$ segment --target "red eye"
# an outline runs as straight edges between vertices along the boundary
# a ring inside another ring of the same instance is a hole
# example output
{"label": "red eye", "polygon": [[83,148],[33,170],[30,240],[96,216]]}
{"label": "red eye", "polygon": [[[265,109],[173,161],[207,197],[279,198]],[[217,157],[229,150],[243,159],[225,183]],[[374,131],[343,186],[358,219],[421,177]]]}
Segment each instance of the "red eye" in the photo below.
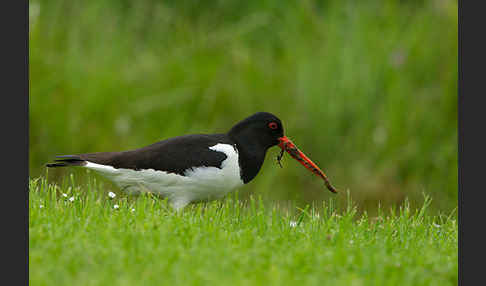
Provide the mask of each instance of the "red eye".
{"label": "red eye", "polygon": [[272,129],[277,129],[278,125],[276,124],[278,123],[272,122],[268,124],[268,127]]}

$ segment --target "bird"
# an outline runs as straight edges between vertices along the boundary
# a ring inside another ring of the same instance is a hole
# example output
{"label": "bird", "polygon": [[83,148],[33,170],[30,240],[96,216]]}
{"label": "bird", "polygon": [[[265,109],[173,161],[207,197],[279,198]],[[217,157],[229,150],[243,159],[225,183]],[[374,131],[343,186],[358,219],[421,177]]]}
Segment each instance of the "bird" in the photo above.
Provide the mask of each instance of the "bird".
{"label": "bird", "polygon": [[235,189],[251,182],[260,171],[268,149],[277,146],[281,148],[281,152],[277,159],[279,164],[285,151],[310,171],[323,179],[328,189],[333,193],[337,192],[321,169],[299,150],[291,140],[285,136],[281,120],[276,116],[268,112],[258,112],[238,122],[226,133],[208,134],[193,134],[177,136],[163,140],[141,148],[124,151],[88,153],[73,155],[63,155],[57,156],[53,163],[47,163],[46,167],[50,168],[63,167],[80,167],[93,170],[111,181],[124,192],[137,194],[143,192],[149,192],[165,197],[175,210],[181,210],[189,204],[219,199]]}

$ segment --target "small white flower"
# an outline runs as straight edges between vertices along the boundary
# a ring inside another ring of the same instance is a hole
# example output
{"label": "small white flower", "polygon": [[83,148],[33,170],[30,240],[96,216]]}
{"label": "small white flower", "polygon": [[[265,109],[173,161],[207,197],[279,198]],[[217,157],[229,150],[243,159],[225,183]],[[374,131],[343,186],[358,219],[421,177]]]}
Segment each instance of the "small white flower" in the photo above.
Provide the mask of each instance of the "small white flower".
{"label": "small white flower", "polygon": [[115,198],[116,196],[116,194],[112,192],[109,192],[108,195],[110,198]]}
{"label": "small white flower", "polygon": [[45,206],[41,204],[39,207],[39,208],[43,208]]}
{"label": "small white flower", "polygon": [[290,227],[296,227],[297,226],[297,222],[293,221],[290,221]]}
{"label": "small white flower", "polygon": [[432,224],[433,226],[437,228],[440,228],[441,226],[437,224],[433,223]]}
{"label": "small white flower", "polygon": [[68,199],[70,200],[68,201],[73,202],[75,200],[74,196]]}
{"label": "small white flower", "polygon": [[62,193],[63,198],[64,197],[68,197],[69,196],[65,193]]}
{"label": "small white flower", "polygon": [[119,205],[116,204],[112,207],[115,209],[119,209]]}
{"label": "small white flower", "polygon": [[135,210],[135,208],[133,208],[132,207],[131,212],[134,212]]}
{"label": "small white flower", "polygon": [[355,241],[351,240],[349,242],[351,245],[355,243],[353,242]]}

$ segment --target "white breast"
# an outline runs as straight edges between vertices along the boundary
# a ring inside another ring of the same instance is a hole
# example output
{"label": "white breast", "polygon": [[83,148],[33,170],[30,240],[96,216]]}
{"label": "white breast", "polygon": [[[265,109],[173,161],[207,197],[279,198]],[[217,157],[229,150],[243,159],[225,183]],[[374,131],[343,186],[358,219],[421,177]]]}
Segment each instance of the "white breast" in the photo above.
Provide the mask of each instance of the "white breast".
{"label": "white breast", "polygon": [[124,191],[130,193],[147,192],[151,192],[159,194],[167,198],[174,208],[178,209],[182,208],[191,202],[217,199],[222,197],[235,188],[243,185],[240,174],[240,169],[238,159],[239,158],[237,150],[231,145],[227,144],[216,144],[208,149],[224,153],[227,157],[222,163],[221,168],[213,167],[198,167],[186,170],[184,176],[151,169],[135,170],[120,168],[114,168],[110,166],[97,164],[89,161],[84,167],[98,172],[114,182]]}

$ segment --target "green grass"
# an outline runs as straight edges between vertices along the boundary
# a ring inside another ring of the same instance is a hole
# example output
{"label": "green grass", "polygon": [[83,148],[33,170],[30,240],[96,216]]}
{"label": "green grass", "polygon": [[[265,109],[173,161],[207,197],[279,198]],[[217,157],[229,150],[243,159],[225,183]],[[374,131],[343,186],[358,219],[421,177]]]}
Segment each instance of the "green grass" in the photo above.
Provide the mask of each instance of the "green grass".
{"label": "green grass", "polygon": [[431,201],[427,197],[423,206],[415,211],[406,204],[394,210],[380,210],[378,216],[358,215],[356,208],[350,203],[338,215],[333,199],[304,209],[289,205],[280,207],[252,197],[246,200],[238,200],[234,194],[222,201],[193,205],[178,213],[170,209],[165,201],[150,195],[129,197],[119,194],[112,200],[107,195],[109,188],[93,180],[80,186],[72,176],[61,184],[51,184],[45,178],[31,179],[29,185],[29,275],[30,285],[218,285],[441,285],[457,285],[458,271],[457,257],[458,226],[455,216],[431,215],[427,212]]}
{"label": "green grass", "polygon": [[[380,203],[387,207],[400,204],[409,197],[411,208],[421,208],[424,192],[433,197],[430,210],[449,212],[457,206],[457,1],[339,0],[312,1],[256,0],[199,1],[117,0],[30,0],[29,56],[30,88],[29,136],[30,176],[35,177],[44,174],[43,164],[60,154],[124,150],[141,147],[165,138],[184,134],[227,132],[232,124],[257,111],[270,111],[282,119],[286,134],[329,176],[332,184],[343,191],[349,190],[359,209],[371,211]],[[260,174],[246,189],[266,201],[296,201],[300,207],[333,197],[322,184],[295,162],[284,158],[282,170],[274,162],[279,150],[270,150]],[[67,172],[59,170],[50,174],[51,179],[60,181]]]}

